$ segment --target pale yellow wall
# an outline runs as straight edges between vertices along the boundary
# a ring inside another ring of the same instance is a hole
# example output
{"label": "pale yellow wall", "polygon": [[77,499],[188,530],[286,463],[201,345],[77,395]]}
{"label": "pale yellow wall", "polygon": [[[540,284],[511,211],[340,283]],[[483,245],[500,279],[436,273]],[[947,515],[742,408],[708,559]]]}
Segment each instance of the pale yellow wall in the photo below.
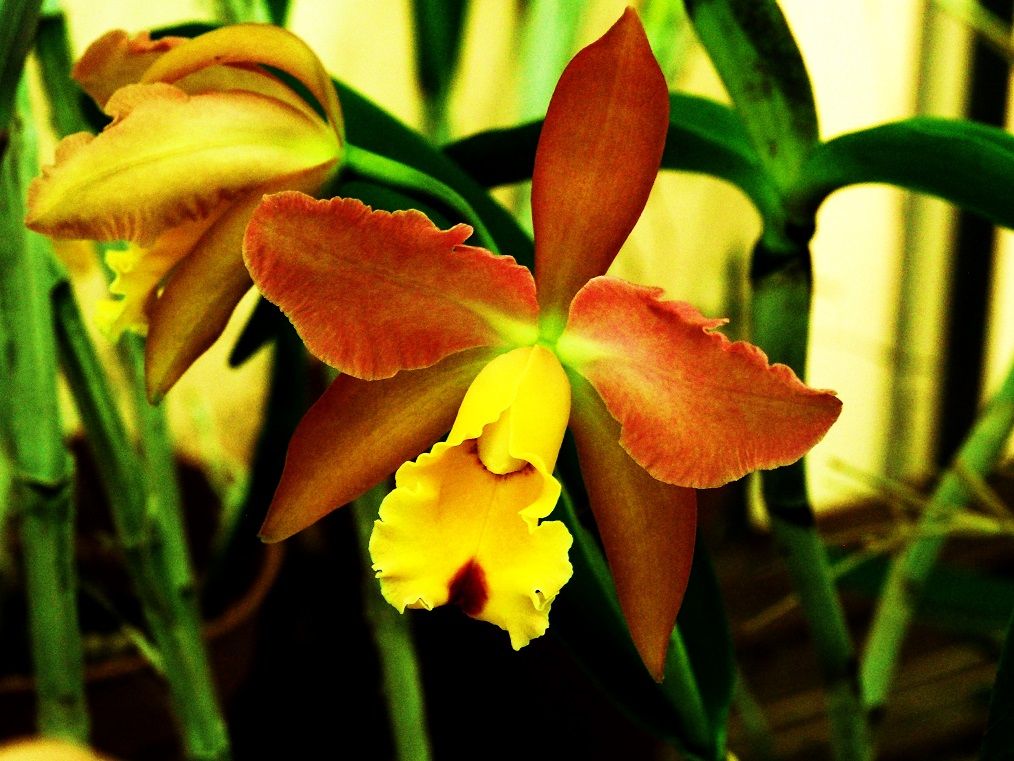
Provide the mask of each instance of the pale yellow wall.
{"label": "pale yellow wall", "polygon": [[[843,414],[824,440],[811,454],[811,485],[814,501],[833,503],[846,498],[856,489],[850,478],[842,478],[836,464],[839,460],[863,471],[879,472],[884,455],[885,399],[890,391],[890,352],[894,350],[893,324],[901,193],[893,189],[875,186],[846,189],[832,196],[820,210],[813,245],[815,294],[812,322],[809,380],[813,385],[836,389],[843,401]],[[912,82],[914,51],[914,3],[812,3],[791,0],[784,7],[811,75],[823,139],[910,114],[913,107]],[[883,18],[883,9],[889,7],[894,18]]]}

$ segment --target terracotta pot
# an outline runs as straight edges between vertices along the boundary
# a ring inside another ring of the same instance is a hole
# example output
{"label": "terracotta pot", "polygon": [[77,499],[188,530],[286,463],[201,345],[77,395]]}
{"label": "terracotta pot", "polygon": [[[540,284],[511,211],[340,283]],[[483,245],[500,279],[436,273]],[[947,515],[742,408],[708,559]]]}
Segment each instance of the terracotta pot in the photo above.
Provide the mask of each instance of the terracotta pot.
{"label": "terracotta pot", "polygon": [[[119,656],[86,667],[86,692],[92,724],[92,740],[95,747],[120,758],[131,759],[158,757],[171,757],[177,734],[164,682],[143,657],[133,654]],[[246,593],[218,616],[205,624],[203,631],[221,701],[226,704],[245,679],[252,663],[256,644],[258,611],[280,570],[284,552],[281,545],[265,545],[262,551],[260,566]],[[0,737],[8,738],[32,733],[34,729],[35,694],[33,677],[25,675],[0,675]]]}
{"label": "terracotta pot", "polygon": [[[79,594],[79,605],[88,658],[85,672],[87,701],[92,725],[91,737],[94,747],[121,759],[169,759],[178,757],[178,735],[165,682],[136,650],[116,634],[121,621],[108,615],[87,592]],[[220,700],[224,706],[244,681],[252,664],[256,645],[259,609],[280,571],[284,552],[281,545],[262,545],[252,536],[242,552],[230,554],[227,584],[220,584],[216,599],[202,605],[209,618],[202,627]],[[116,545],[91,462],[77,446],[77,498],[78,508],[76,558],[81,580],[112,600],[119,614],[135,625],[141,626],[140,611]],[[207,569],[218,504],[202,472],[193,464],[182,462],[180,466],[188,535],[198,577]],[[35,684],[23,655],[15,659],[14,669],[23,673],[0,673],[0,741],[35,732]],[[26,626],[23,611],[7,609],[2,623],[17,630],[6,634],[1,643],[8,649],[24,650],[23,633],[16,626]],[[94,643],[116,644],[115,652],[96,660]]]}

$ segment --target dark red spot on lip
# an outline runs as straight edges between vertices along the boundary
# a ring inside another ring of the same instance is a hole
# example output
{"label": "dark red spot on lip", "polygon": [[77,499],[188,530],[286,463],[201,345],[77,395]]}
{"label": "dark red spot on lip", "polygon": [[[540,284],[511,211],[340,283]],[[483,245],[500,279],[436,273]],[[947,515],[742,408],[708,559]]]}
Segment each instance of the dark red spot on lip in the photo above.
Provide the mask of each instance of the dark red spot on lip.
{"label": "dark red spot on lip", "polygon": [[449,585],[449,603],[459,606],[468,616],[477,616],[483,609],[488,599],[489,592],[484,571],[474,559],[470,559],[456,572]]}

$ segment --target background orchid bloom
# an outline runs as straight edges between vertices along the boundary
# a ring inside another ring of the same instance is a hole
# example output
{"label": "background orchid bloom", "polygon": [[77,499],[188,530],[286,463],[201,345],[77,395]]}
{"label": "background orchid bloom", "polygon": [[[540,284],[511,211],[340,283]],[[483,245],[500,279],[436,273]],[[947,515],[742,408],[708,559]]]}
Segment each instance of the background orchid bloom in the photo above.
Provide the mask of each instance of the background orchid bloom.
{"label": "background orchid bloom", "polygon": [[[441,232],[419,212],[375,212],[354,199],[318,201],[294,192],[269,196],[255,212],[246,235],[244,254],[258,288],[289,316],[312,353],[343,373],[307,413],[290,442],[285,468],[261,533],[267,541],[282,540],[359,495],[399,466],[396,487],[382,505],[370,548],[385,597],[398,608],[458,603],[468,614],[507,628],[515,648],[544,631],[549,604],[571,572],[566,556],[571,539],[562,525],[546,519],[561,489],[551,474],[568,421],[575,436],[585,484],[632,638],[652,676],[661,677],[669,637],[688,579],[696,527],[695,488],[717,487],[756,469],[776,467],[797,460],[821,438],[840,413],[840,401],[829,392],[809,389],[786,366],[769,366],[761,350],[713,331],[725,321],[705,318],[687,304],[662,300],[661,291],[603,276],[645,205],[659,164],[668,124],[668,92],[637,17],[629,9],[604,37],[579,53],[561,76],[540,137],[532,185],[537,278],[511,260],[465,244],[471,230],[462,224]],[[449,428],[448,439],[411,462]]]}
{"label": "background orchid bloom", "polygon": [[[116,276],[99,320],[114,341],[125,328],[147,332],[146,377],[149,395],[155,398],[167,391],[190,365],[221,334],[235,306],[251,284],[241,256],[242,236],[250,216],[264,194],[287,189],[315,193],[337,170],[343,157],[344,129],[336,94],[319,60],[303,42],[282,28],[248,24],[221,28],[192,39],[168,38],[153,41],[144,33],[132,39],[116,30],[94,42],[74,68],[73,76],[113,120],[97,137],[82,132],[67,137],[57,146],[55,162],[31,185],[27,226],[55,237],[131,241],[128,250],[111,252],[108,261]],[[302,84],[323,110],[323,118],[289,86],[261,65],[273,67]]]}

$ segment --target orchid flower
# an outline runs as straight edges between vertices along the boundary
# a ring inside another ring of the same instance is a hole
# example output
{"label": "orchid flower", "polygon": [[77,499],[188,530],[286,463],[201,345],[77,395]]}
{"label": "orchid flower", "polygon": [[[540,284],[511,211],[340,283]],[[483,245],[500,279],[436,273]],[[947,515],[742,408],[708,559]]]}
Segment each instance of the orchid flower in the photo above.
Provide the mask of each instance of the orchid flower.
{"label": "orchid flower", "polygon": [[[548,518],[562,490],[552,474],[567,424],[573,431],[590,502],[633,641],[651,673],[660,680],[671,630],[687,584],[695,536],[697,488],[717,487],[758,468],[774,468],[797,460],[821,438],[840,413],[840,402],[831,392],[809,389],[784,365],[770,366],[760,349],[714,332],[725,321],[705,318],[688,304],[663,300],[661,291],[603,275],[643,209],[659,166],[668,124],[668,90],[635,14],[629,10],[602,38],[579,53],[567,67],[552,98],[537,149],[532,196],[536,259],[535,277],[511,258],[465,244],[472,230],[463,224],[441,232],[421,212],[377,212],[350,198],[319,201],[294,192],[269,195],[251,218],[243,252],[256,285],[288,315],[312,353],[342,373],[306,414],[290,442],[285,468],[261,532],[267,542],[284,539],[367,490],[397,467],[396,487],[383,502],[369,547],[383,594],[399,610],[452,604],[507,631],[516,650],[546,630],[551,602],[571,575],[568,529]],[[449,428],[448,439],[426,449]]]}
{"label": "orchid flower", "polygon": [[[301,40],[279,27],[247,24],[224,27],[191,39],[169,37],[153,41],[145,33],[132,38],[122,31],[112,31],[92,44],[74,68],[73,76],[113,120],[97,137],[83,132],[66,137],[57,147],[55,161],[30,187],[27,226],[55,237],[131,241],[127,251],[109,251],[108,262],[115,275],[99,318],[103,328],[114,341],[125,328],[148,334],[145,367],[149,396],[159,398],[222,332],[236,304],[252,284],[241,257],[242,236],[252,212],[265,193],[286,190],[315,193],[338,169],[343,157],[344,127],[335,91],[319,60]],[[289,85],[262,66],[274,67],[305,87],[323,111],[323,118]]]}

